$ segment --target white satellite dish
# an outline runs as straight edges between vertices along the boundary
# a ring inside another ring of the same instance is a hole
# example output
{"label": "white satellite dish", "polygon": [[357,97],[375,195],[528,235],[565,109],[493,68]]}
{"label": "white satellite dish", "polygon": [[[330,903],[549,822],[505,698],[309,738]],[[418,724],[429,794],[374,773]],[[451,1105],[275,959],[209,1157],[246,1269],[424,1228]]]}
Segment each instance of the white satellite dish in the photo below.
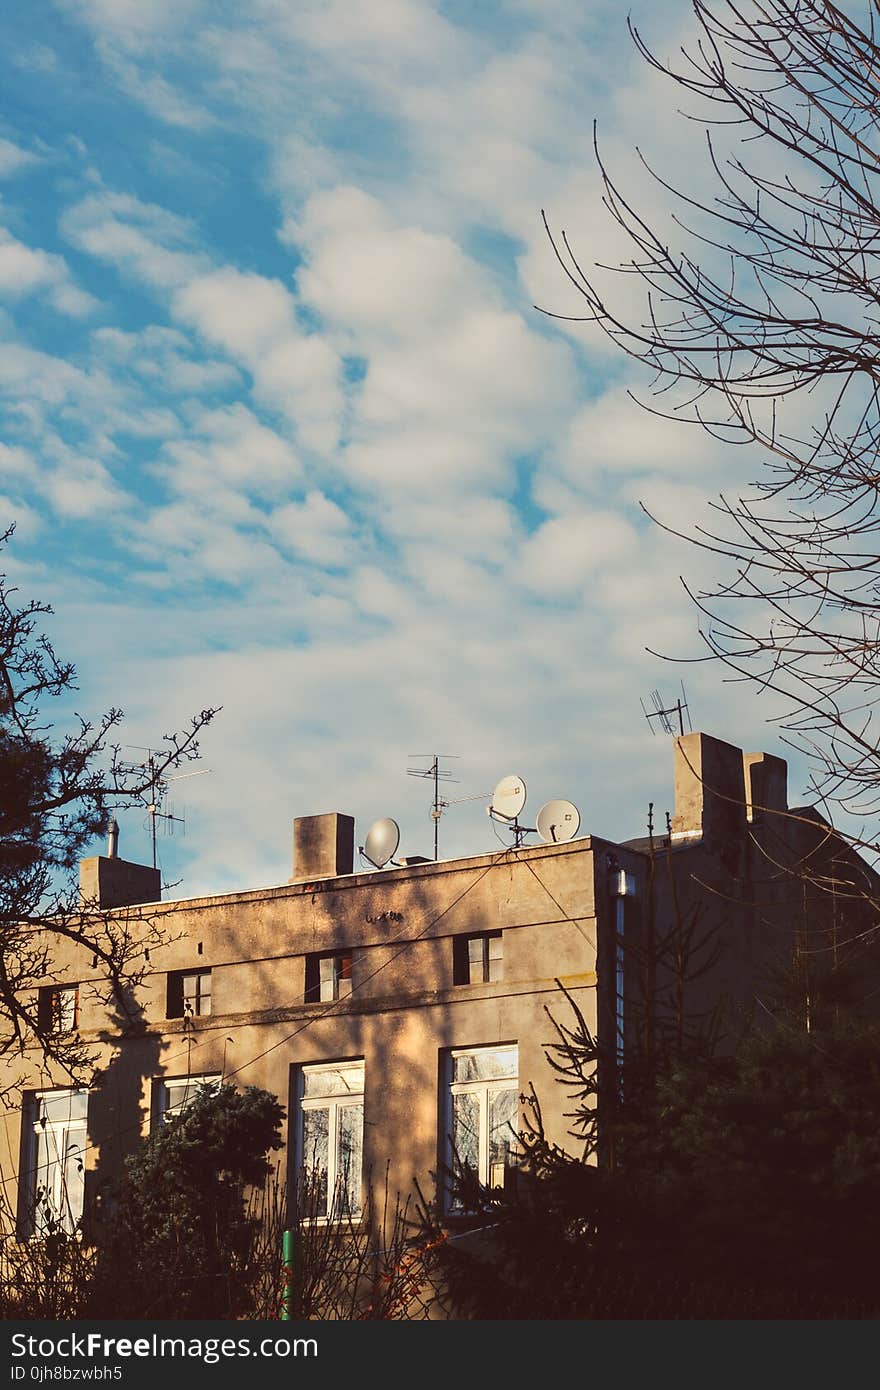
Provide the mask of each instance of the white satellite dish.
{"label": "white satellite dish", "polygon": [[519,814],[523,809],[526,801],[526,787],[523,779],[516,775],[510,775],[501,779],[494,790],[488,813],[492,816],[496,815],[510,822],[515,822]]}
{"label": "white satellite dish", "polygon": [[399,845],[400,831],[396,821],[386,817],[375,821],[367,834],[364,846],[361,852],[374,867],[381,869],[392,859]]}
{"label": "white satellite dish", "polygon": [[548,843],[561,843],[572,839],[577,834],[580,823],[579,812],[574,804],[566,800],[553,800],[546,803],[539,811],[536,821],[536,829],[542,840]]}

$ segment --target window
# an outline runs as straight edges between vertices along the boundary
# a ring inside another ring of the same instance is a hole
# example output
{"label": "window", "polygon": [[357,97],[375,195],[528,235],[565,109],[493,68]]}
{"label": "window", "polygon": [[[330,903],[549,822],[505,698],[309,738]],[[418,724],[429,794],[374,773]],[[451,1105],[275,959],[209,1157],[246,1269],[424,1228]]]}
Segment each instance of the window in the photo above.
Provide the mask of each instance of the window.
{"label": "window", "polygon": [[78,1023],[78,986],[51,986],[41,987],[38,992],[38,1023],[42,1032],[60,1034],[74,1031]]}
{"label": "window", "polygon": [[59,1229],[71,1234],[77,1227],[84,1211],[84,1164],[87,1139],[87,1117],[88,1093],[84,1090],[34,1092],[27,1100],[25,1109],[26,1183],[23,1207],[23,1221],[27,1234],[45,1234]]}
{"label": "window", "polygon": [[182,1113],[191,1102],[202,1087],[219,1089],[222,1081],[221,1076],[204,1074],[180,1078],[156,1080],[154,1087],[154,1116],[156,1125],[169,1121]]}
{"label": "window", "polygon": [[359,1216],[362,1205],[364,1062],[359,1060],[302,1066],[299,1080],[298,1133],[299,1188],[303,1214],[323,1220]]}
{"label": "window", "polygon": [[328,1002],[349,997],[352,993],[352,972],[353,956],[351,951],[337,953],[317,953],[306,956],[305,1002]]}
{"label": "window", "polygon": [[455,984],[475,984],[500,981],[503,977],[502,931],[494,931],[473,935],[453,938],[453,978]]}
{"label": "window", "polygon": [[166,1017],[173,1018],[210,1015],[211,1011],[211,970],[189,972],[183,971],[169,973],[168,978]]}
{"label": "window", "polygon": [[[518,1128],[518,1049],[515,1043],[484,1048],[453,1050],[449,1055],[449,1109],[447,1166],[452,1173],[466,1168],[483,1186],[504,1187],[507,1172],[516,1161]],[[450,1195],[448,1205],[456,1208],[460,1203]]]}

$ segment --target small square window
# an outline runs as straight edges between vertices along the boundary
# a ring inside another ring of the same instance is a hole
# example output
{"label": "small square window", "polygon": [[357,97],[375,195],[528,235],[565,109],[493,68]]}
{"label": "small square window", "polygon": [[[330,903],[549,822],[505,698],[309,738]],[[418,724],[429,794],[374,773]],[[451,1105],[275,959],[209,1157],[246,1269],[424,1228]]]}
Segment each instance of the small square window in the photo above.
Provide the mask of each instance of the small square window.
{"label": "small square window", "polygon": [[203,1016],[211,1014],[211,970],[191,972],[187,971],[169,972],[168,979],[166,1017],[171,1018]]}
{"label": "small square window", "polygon": [[353,979],[353,954],[350,950],[336,953],[314,953],[306,957],[305,1002],[329,1002],[346,998],[352,995]]}
{"label": "small square window", "polygon": [[453,980],[455,984],[476,984],[500,981],[503,977],[503,940],[501,930],[453,938]]}
{"label": "small square window", "polygon": [[46,1033],[61,1034],[73,1032],[78,1024],[78,986],[48,986],[40,988],[38,994],[38,1022],[41,1032]]}

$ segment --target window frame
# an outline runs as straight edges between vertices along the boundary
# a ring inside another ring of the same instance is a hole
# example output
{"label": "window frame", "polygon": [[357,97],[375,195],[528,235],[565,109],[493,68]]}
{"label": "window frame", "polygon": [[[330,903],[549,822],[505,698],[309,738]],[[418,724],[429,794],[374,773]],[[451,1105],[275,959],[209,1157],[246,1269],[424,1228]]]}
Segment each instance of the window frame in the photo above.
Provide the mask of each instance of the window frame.
{"label": "window frame", "polygon": [[[166,1018],[189,1018],[210,1016],[212,1012],[212,967],[168,971],[166,997]],[[207,988],[201,983],[197,983],[193,997],[187,994],[187,982],[192,980],[202,982],[207,978]],[[188,1007],[191,997],[195,998],[197,1008]],[[201,1007],[205,1002],[208,1007]]]}
{"label": "window frame", "polygon": [[[38,1020],[43,1031],[55,1035],[63,1035],[75,1032],[79,1024],[79,983],[40,986],[38,990]],[[70,1022],[64,1022],[65,1005],[72,1000],[72,1017]]]}
{"label": "window frame", "polygon": [[[364,1212],[364,1129],[365,1061],[363,1057],[338,1060],[324,1060],[301,1064],[296,1068],[294,1169],[297,1198],[302,1203],[308,1166],[305,1161],[305,1115],[321,1111],[327,1112],[327,1168],[321,1210],[316,1209],[310,1202],[303,1219],[320,1225],[359,1221]],[[341,1186],[340,1157],[343,1111],[351,1109],[359,1111],[358,1135],[360,1168],[356,1181],[357,1185],[355,1202],[350,1205],[340,1200],[340,1194],[351,1195]],[[360,1084],[341,1092],[332,1088],[307,1095],[309,1079],[315,1078],[316,1083],[322,1072],[345,1076]]]}
{"label": "window frame", "polygon": [[335,1002],[352,997],[353,991],[354,951],[350,947],[339,950],[308,953],[305,962],[305,984],[304,1003],[324,1003]]}
{"label": "window frame", "polygon": [[[56,1219],[60,1228],[69,1235],[81,1228],[85,1210],[85,1163],[88,1146],[88,1114],[89,1092],[84,1088],[47,1088],[26,1092],[22,1109],[24,1160],[24,1179],[19,1210],[20,1222],[25,1238],[41,1237]],[[45,1163],[47,1178],[44,1191],[51,1189],[51,1216],[40,1217],[45,1205],[40,1198],[41,1140],[48,1144],[50,1138],[55,1152],[48,1154]],[[59,1101],[68,1097],[68,1114],[59,1118],[41,1117],[40,1111],[48,1099]],[[69,1198],[68,1166],[72,1158],[81,1176],[77,1179],[78,1199],[71,1205]],[[82,1114],[73,1115],[74,1101],[81,1101]]]}
{"label": "window frame", "polygon": [[[152,1120],[151,1129],[155,1132],[183,1112],[202,1086],[209,1086],[219,1090],[223,1080],[222,1075],[217,1072],[176,1077],[154,1077],[153,1082],[153,1093],[151,1110]],[[172,1105],[167,1104],[168,1088],[182,1085],[185,1088],[192,1087],[192,1095],[182,1104],[178,1102]]]}
{"label": "window frame", "polygon": [[453,985],[475,985],[501,982],[504,977],[503,932],[499,929],[453,937]]}
{"label": "window frame", "polygon": [[[455,1197],[453,1190],[455,1173],[460,1162],[460,1146],[457,1154],[456,1135],[455,1097],[461,1095],[477,1096],[479,1110],[477,1166],[475,1176],[482,1187],[503,1188],[508,1179],[507,1174],[515,1168],[519,1152],[519,1051],[517,1042],[500,1042],[494,1044],[454,1047],[446,1050],[443,1069],[444,1085],[443,1110],[444,1122],[443,1205],[446,1212],[452,1214],[464,1214],[465,1208]],[[503,1094],[513,1094],[517,1127],[512,1132],[513,1142],[507,1146],[501,1183],[491,1181],[497,1162],[491,1162],[492,1128],[492,1104]],[[493,1054],[513,1052],[515,1069],[513,1073],[500,1070],[494,1075],[455,1080],[455,1062],[468,1056],[486,1060]]]}

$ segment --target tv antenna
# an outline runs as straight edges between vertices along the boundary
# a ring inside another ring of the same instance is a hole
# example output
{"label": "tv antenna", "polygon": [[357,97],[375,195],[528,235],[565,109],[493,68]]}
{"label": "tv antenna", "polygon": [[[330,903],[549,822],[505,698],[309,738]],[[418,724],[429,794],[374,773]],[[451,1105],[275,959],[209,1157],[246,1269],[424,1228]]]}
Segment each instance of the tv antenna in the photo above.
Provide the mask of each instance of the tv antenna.
{"label": "tv antenna", "polygon": [[175,815],[169,801],[167,809],[163,809],[169,784],[186,778],[208,774],[212,769],[200,769],[167,777],[160,774],[157,750],[133,745],[125,745],[147,754],[146,760],[125,765],[126,770],[133,771],[143,770],[148,776],[148,787],[143,794],[150,797],[146,804],[148,826],[151,843],[153,868],[157,868],[157,822],[165,826],[165,833],[172,835],[174,824],[185,825],[185,817]]}
{"label": "tv antenna", "polygon": [[[692,727],[684,687],[681,682],[681,696],[673,705],[664,706],[659,690],[655,689],[651,695],[652,711],[646,708],[644,701],[640,701],[644,715],[653,733],[657,732],[652,721],[657,721],[664,732],[670,735],[682,735],[686,732],[692,732]],[[678,727],[676,730],[672,721],[673,716],[677,717]],[[685,727],[685,717],[687,721],[687,731]]]}
{"label": "tv antenna", "polygon": [[440,782],[458,781],[452,775],[452,770],[440,766],[440,759],[455,758],[459,755],[439,754],[410,754],[410,758],[431,758],[430,764],[427,768],[407,767],[407,775],[433,780],[434,791],[431,812],[434,823],[434,861],[438,860],[439,821],[444,809],[453,802],[440,796],[439,786]]}

